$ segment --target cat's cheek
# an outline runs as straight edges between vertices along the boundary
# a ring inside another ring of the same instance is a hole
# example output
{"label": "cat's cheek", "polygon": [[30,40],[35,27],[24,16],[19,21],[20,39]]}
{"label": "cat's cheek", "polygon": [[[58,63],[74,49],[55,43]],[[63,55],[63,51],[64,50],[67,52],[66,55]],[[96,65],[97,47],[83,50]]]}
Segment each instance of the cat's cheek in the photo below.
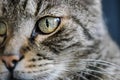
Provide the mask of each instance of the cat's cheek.
{"label": "cat's cheek", "polygon": [[25,59],[21,61],[17,64],[17,65],[15,69],[14,68],[13,77],[16,79],[21,79],[19,80],[24,79],[34,79],[31,77],[33,77],[32,73],[31,75],[30,72],[31,74],[33,69],[29,70],[31,69],[27,68],[27,66],[29,62],[28,63]]}
{"label": "cat's cheek", "polygon": [[38,79],[42,80],[44,76],[44,78],[49,78],[53,79],[60,75],[63,71],[64,73],[65,68],[65,64],[61,62],[57,63],[55,63],[55,61],[47,59],[41,59],[40,61],[39,57],[40,59],[40,54],[38,57],[34,52],[30,52],[26,54],[24,58],[24,59],[19,62],[14,70],[14,73],[13,74],[14,78],[19,79],[23,79],[21,80],[25,79],[29,80],[30,79],[36,79],[34,80]]}

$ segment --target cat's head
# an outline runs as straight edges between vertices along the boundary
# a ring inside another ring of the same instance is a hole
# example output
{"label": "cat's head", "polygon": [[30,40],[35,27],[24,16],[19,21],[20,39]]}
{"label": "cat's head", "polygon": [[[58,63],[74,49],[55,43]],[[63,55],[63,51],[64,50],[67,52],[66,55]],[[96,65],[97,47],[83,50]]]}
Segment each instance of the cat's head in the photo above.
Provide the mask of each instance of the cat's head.
{"label": "cat's head", "polygon": [[58,76],[60,77],[71,69],[69,66],[73,66],[77,63],[76,61],[81,58],[86,58],[88,54],[94,53],[96,49],[101,38],[101,31],[103,31],[99,22],[101,22],[100,0],[0,0],[0,80],[6,80],[11,78],[12,79],[13,77],[20,80],[36,79],[45,80],[49,80],[57,78]]}

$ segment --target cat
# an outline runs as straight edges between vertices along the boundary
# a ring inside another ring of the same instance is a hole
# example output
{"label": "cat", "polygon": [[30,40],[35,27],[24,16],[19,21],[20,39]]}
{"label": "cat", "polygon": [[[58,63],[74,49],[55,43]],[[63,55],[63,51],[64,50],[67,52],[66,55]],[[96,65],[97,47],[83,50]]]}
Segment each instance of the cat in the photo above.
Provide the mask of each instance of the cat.
{"label": "cat", "polygon": [[0,0],[0,80],[120,80],[120,69],[119,64],[120,56],[119,49],[115,43],[110,37],[108,33],[104,22],[102,16],[101,4],[101,0]]}

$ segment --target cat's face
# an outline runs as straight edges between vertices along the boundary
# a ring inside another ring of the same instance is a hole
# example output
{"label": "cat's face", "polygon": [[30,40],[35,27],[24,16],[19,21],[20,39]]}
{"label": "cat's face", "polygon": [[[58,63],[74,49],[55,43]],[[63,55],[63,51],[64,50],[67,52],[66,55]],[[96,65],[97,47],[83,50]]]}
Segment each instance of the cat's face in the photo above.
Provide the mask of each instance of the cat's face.
{"label": "cat's face", "polygon": [[94,51],[93,48],[94,45],[97,44],[97,35],[100,35],[98,30],[97,29],[96,25],[100,26],[97,24],[100,13],[98,7],[99,5],[97,1],[95,2],[89,2],[89,0],[67,0],[69,1],[63,0],[0,0],[0,80],[13,80],[13,78],[21,80],[49,80],[54,79],[58,77],[63,77],[61,76],[71,69],[68,67],[70,66],[74,59],[82,58],[92,51]]}

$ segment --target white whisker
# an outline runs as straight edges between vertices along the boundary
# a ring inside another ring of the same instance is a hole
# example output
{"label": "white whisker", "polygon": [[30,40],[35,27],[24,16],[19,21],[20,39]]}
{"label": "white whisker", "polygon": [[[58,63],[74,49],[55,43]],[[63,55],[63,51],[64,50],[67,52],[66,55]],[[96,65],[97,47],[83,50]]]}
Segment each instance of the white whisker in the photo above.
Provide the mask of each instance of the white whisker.
{"label": "white whisker", "polygon": [[86,70],[82,70],[88,72],[93,72],[98,73],[105,76],[105,77],[109,77],[107,78],[114,80],[113,76],[112,76],[105,72],[93,70],[88,69],[84,69]]}
{"label": "white whisker", "polygon": [[83,72],[83,73],[94,77],[95,78],[99,79],[100,80],[105,80],[101,78],[88,72],[84,71]]}
{"label": "white whisker", "polygon": [[[95,66],[90,64],[90,63],[89,66],[93,66],[95,68],[99,69],[100,71],[105,72],[111,75],[120,74],[120,73],[116,73],[116,70],[114,70],[114,68],[111,68],[111,70],[109,68],[102,68],[103,67]],[[117,69],[117,68],[116,69]]]}
{"label": "white whisker", "polygon": [[120,66],[113,63],[102,60],[89,59],[80,59],[81,61],[79,62],[83,61],[81,62],[87,62],[91,63],[96,62],[97,64],[101,64],[107,66],[111,66],[109,65],[114,66],[118,68],[120,67]]}
{"label": "white whisker", "polygon": [[77,75],[80,76],[82,79],[87,80],[88,80],[86,77],[81,74]]}

